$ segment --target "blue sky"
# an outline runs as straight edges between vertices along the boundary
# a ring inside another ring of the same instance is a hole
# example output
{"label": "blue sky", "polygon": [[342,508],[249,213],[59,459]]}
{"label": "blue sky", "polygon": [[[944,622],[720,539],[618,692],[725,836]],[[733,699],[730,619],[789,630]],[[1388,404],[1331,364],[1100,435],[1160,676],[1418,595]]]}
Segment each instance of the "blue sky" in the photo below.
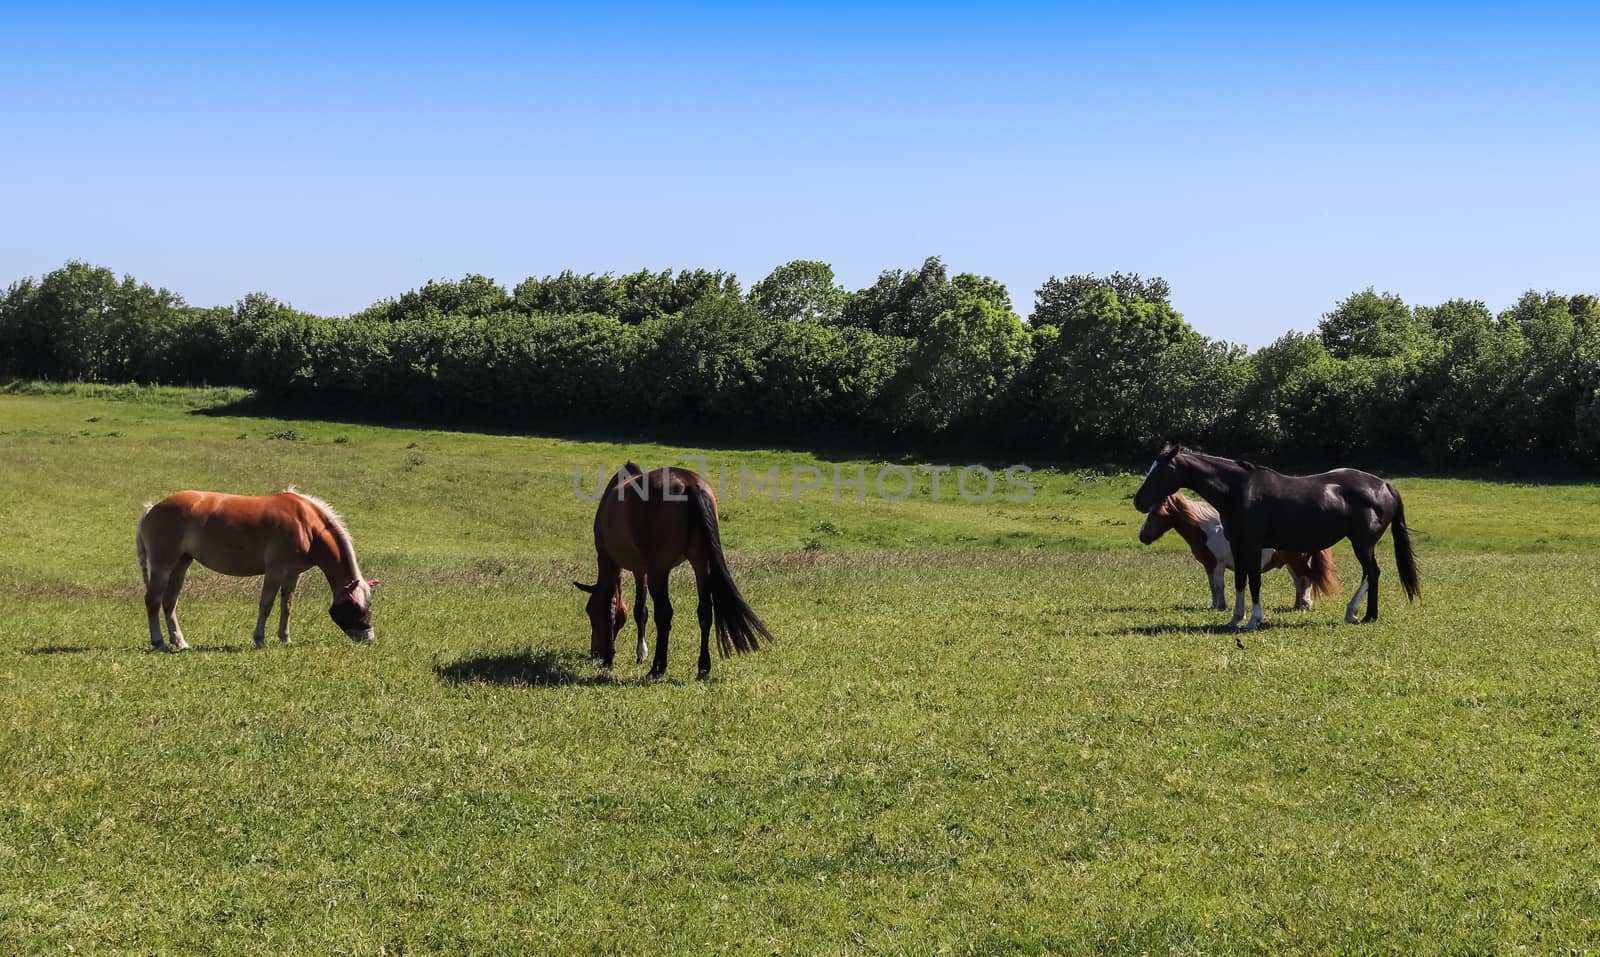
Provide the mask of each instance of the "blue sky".
{"label": "blue sky", "polygon": [[1006,282],[1022,315],[1046,276],[1119,270],[1166,276],[1178,307],[1203,333],[1255,345],[1313,324],[1338,298],[1369,284],[1423,304],[1463,295],[1501,309],[1527,288],[1600,292],[1600,11],[1575,4],[1525,6],[1349,4],[1320,12],[1265,5],[954,6],[898,3],[779,12],[732,4],[555,9],[532,6],[158,6],[139,11],[83,6],[8,10],[0,71],[0,283],[83,258],[213,305],[262,289],[309,311],[342,314],[435,278],[482,271],[509,286],[528,274],[700,266],[736,270],[747,285],[790,258],[826,259],[851,289],[931,255]]}

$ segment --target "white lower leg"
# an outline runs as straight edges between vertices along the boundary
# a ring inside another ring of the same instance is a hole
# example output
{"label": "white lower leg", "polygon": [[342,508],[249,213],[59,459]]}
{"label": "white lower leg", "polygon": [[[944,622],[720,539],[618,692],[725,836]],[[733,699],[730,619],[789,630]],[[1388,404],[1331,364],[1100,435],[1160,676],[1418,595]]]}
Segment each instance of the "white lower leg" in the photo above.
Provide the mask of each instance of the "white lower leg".
{"label": "white lower leg", "polygon": [[1255,630],[1260,626],[1263,614],[1263,609],[1261,603],[1257,600],[1253,604],[1249,620],[1245,630]]}
{"label": "white lower leg", "polygon": [[1358,611],[1365,599],[1368,589],[1368,578],[1364,575],[1356,592],[1347,606],[1346,617],[1347,623],[1358,623],[1360,619]]}
{"label": "white lower leg", "polygon": [[1233,616],[1229,624],[1230,627],[1236,627],[1244,619],[1246,607],[1245,606],[1245,589],[1236,589],[1236,598]]}
{"label": "white lower leg", "polygon": [[165,612],[166,625],[174,648],[178,650],[184,650],[188,647],[175,616],[175,609],[167,608]]}

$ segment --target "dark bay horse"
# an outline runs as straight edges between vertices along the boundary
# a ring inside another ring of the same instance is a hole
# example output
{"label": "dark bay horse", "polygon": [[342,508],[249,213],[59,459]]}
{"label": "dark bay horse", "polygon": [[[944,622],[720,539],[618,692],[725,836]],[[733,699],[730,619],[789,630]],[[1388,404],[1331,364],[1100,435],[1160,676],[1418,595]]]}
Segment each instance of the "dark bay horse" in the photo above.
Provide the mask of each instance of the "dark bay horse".
{"label": "dark bay horse", "polygon": [[1348,537],[1363,571],[1361,583],[1347,608],[1346,621],[1354,624],[1362,597],[1368,600],[1364,622],[1377,621],[1379,568],[1374,551],[1384,532],[1392,526],[1396,566],[1408,601],[1420,595],[1418,575],[1400,494],[1393,485],[1369,473],[1346,468],[1305,476],[1291,476],[1240,460],[1204,454],[1170,442],[1161,449],[1134,498],[1134,506],[1144,514],[1182,487],[1194,490],[1217,510],[1234,556],[1236,596],[1232,626],[1238,626],[1245,614],[1244,591],[1247,580],[1253,605],[1247,629],[1258,628],[1263,613],[1259,598],[1262,549],[1316,553]]}
{"label": "dark bay horse", "polygon": [[665,675],[673,610],[668,595],[669,572],[687,559],[695,575],[701,636],[698,677],[708,678],[711,670],[710,636],[714,627],[721,655],[758,650],[758,637],[771,640],[771,634],[743,598],[733,580],[721,546],[716,498],[708,484],[694,471],[671,467],[645,473],[631,461],[608,483],[595,513],[594,536],[599,568],[595,584],[572,583],[590,596],[585,606],[591,625],[591,654],[601,658],[609,669],[614,661],[616,635],[627,619],[621,588],[622,571],[631,571],[635,575],[640,658],[643,662],[643,631],[648,615],[642,603],[646,586],[655,604],[657,644],[649,674],[654,677]]}
{"label": "dark bay horse", "polygon": [[329,616],[352,640],[363,641],[372,639],[371,606],[372,588],[379,582],[363,578],[350,536],[341,518],[324,501],[292,490],[269,495],[247,496],[205,491],[181,491],[146,507],[137,527],[136,550],[146,590],[145,599],[152,647],[163,646],[160,616],[163,612],[173,651],[188,649],[174,611],[188,569],[193,561],[222,574],[241,577],[264,576],[258,618],[253,634],[255,647],[263,648],[267,621],[275,601],[281,602],[278,635],[281,641],[289,642],[289,619],[300,574],[314,567],[323,572],[333,593]]}

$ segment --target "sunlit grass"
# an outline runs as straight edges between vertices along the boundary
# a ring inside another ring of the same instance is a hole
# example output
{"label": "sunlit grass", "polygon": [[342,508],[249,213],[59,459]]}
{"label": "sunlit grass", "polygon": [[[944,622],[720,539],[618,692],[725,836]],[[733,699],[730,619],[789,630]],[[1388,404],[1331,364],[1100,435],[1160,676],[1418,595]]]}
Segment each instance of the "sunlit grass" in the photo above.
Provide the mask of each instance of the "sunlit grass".
{"label": "sunlit grass", "polygon": [[[797,502],[724,496],[724,536],[743,590],[780,639],[757,655],[715,662],[712,682],[693,682],[693,603],[683,583],[670,678],[652,684],[630,663],[608,676],[584,659],[588,635],[570,579],[592,574],[591,505],[573,496],[571,467],[669,464],[699,453],[735,469],[820,463],[802,453],[665,448],[206,414],[232,398],[173,390],[0,395],[0,509],[9,527],[0,574],[0,952],[336,953],[815,952],[1584,952],[1598,945],[1600,658],[1591,591],[1600,567],[1597,490],[1395,478],[1417,530],[1425,601],[1407,607],[1387,577],[1382,623],[1345,627],[1338,600],[1294,614],[1287,577],[1268,576],[1269,624],[1239,651],[1214,626],[1202,574],[1176,540],[1140,548],[1128,476],[1046,472],[1031,503],[934,501],[926,485],[903,504],[812,493]],[[375,644],[354,646],[325,619],[326,585],[306,578],[292,645],[250,649],[256,583],[194,572],[180,610],[192,654],[149,654],[131,541],[140,503],[184,486],[260,492],[292,483],[329,499],[347,515],[366,571],[381,578]]]}

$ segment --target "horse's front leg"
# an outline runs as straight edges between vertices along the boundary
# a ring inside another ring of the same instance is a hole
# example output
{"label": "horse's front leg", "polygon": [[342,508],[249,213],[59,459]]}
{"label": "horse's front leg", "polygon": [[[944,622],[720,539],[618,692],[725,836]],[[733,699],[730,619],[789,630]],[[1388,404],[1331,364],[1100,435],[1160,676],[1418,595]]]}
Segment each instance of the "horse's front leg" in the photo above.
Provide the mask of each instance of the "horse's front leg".
{"label": "horse's front leg", "polygon": [[1238,627],[1244,618],[1246,609],[1245,602],[1245,592],[1247,580],[1247,573],[1244,566],[1235,553],[1234,581],[1236,595],[1233,616],[1228,624],[1230,628]]}
{"label": "horse's front leg", "polygon": [[290,618],[299,577],[299,573],[294,573],[286,576],[280,590],[280,613],[278,630],[277,634],[280,641],[287,644],[290,640]]}
{"label": "horse's front leg", "polygon": [[1225,595],[1225,589],[1227,569],[1223,563],[1217,562],[1208,573],[1208,578],[1211,594],[1211,605],[1213,611],[1226,611],[1228,607]]}
{"label": "horse's front leg", "polygon": [[270,570],[264,576],[258,611],[258,619],[252,635],[254,644],[258,650],[264,647],[267,622],[269,618],[282,584],[281,576]]}
{"label": "horse's front leg", "polygon": [[1263,610],[1260,598],[1261,577],[1262,573],[1260,560],[1258,556],[1248,572],[1250,594],[1252,606],[1251,614],[1245,630],[1256,630],[1262,622]]}

